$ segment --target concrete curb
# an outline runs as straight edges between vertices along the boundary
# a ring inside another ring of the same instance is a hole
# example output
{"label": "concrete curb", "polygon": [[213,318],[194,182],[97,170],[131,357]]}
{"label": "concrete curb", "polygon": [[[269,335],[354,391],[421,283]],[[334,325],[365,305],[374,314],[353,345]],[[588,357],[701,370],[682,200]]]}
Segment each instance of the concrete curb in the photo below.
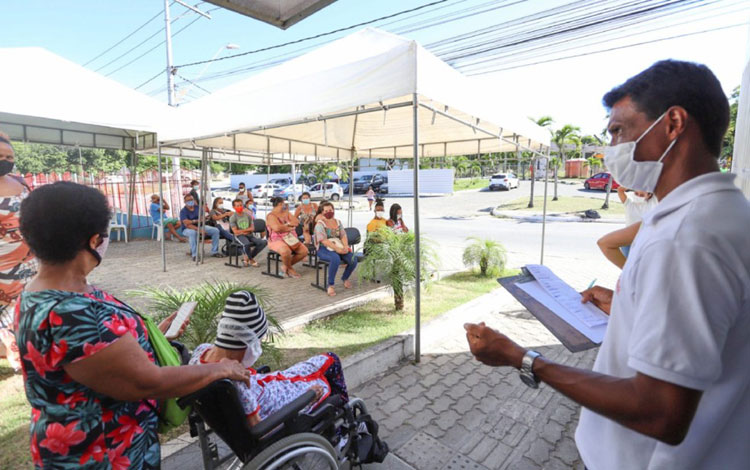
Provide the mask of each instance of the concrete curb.
{"label": "concrete curb", "polygon": [[[626,221],[623,219],[606,218],[596,219],[591,219],[579,216],[564,216],[552,214],[547,214],[546,221],[565,222],[601,223],[617,224],[624,225]],[[537,213],[521,214],[515,211],[499,211],[496,209],[492,209],[491,214],[492,216],[500,218],[506,218],[525,221],[528,222],[541,222],[543,218],[542,215]]]}

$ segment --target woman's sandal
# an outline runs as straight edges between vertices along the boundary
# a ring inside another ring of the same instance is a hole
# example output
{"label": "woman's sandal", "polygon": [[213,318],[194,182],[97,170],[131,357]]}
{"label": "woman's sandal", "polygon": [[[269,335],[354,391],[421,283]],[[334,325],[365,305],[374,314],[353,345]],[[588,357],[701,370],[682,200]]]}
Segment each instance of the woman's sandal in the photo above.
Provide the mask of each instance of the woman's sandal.
{"label": "woman's sandal", "polygon": [[352,281],[347,280],[343,282],[345,288],[348,289],[352,288],[353,286],[351,282]]}
{"label": "woman's sandal", "polygon": [[327,290],[327,295],[331,297],[336,296],[336,293],[333,286],[329,286]]}
{"label": "woman's sandal", "polygon": [[258,262],[256,260],[252,259],[249,261],[250,266],[254,267],[258,267],[260,266]]}
{"label": "woman's sandal", "polygon": [[244,259],[241,261],[243,262],[243,266],[245,267],[249,267],[250,263],[248,260]]}

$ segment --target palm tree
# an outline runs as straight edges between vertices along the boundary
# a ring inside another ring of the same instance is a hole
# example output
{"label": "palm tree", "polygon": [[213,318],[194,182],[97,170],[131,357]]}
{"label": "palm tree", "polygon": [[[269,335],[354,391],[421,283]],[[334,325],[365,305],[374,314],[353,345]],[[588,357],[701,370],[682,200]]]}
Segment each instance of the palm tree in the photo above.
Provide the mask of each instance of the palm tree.
{"label": "palm tree", "polygon": [[[155,321],[159,321],[178,310],[183,303],[196,300],[198,304],[190,318],[190,322],[180,340],[191,350],[200,344],[214,342],[219,318],[225,307],[226,298],[231,294],[238,291],[245,290],[254,293],[265,310],[268,321],[278,332],[282,331],[280,326],[273,316],[266,311],[269,304],[267,292],[256,285],[224,282],[207,282],[198,286],[179,290],[170,287],[164,288],[151,287],[131,292],[133,296],[146,297],[150,302],[150,307],[154,314]],[[269,340],[273,339],[269,333]]]}
{"label": "palm tree", "polygon": [[572,144],[576,145],[576,149],[580,144],[580,127],[567,124],[553,133],[552,140],[558,148],[558,156],[557,165],[554,165],[554,194],[553,201],[558,200],[557,194],[558,184],[558,171],[560,163],[564,164],[566,160],[565,146],[568,144]]}
{"label": "palm tree", "polygon": [[478,265],[480,269],[480,275],[484,277],[491,275],[496,275],[503,271],[506,263],[506,251],[504,247],[501,243],[491,239],[481,239],[477,237],[470,237],[466,239],[473,242],[466,247],[463,253],[463,263],[468,267]]}
{"label": "palm tree", "polygon": [[[546,127],[552,137],[554,134],[550,126],[555,122],[551,116],[543,116],[537,119],[529,118],[530,120],[541,127]],[[535,160],[532,155],[531,160],[532,166],[531,175],[530,196],[530,200],[528,206],[529,208],[533,208],[534,187],[535,181],[535,172],[534,168]],[[545,167],[545,171],[547,171],[547,167]]]}
{"label": "palm tree", "polygon": [[[367,255],[358,266],[359,275],[361,279],[370,280],[380,280],[390,284],[393,291],[395,310],[400,311],[404,309],[404,298],[407,286],[414,281],[416,274],[416,263],[415,236],[413,232],[403,233],[396,233],[385,227],[370,235],[366,246]],[[435,271],[438,265],[438,258],[429,241],[424,238],[420,239],[421,281],[427,281],[431,272]]]}
{"label": "palm tree", "polygon": [[587,158],[587,162],[589,165],[590,173],[590,177],[594,175],[594,170],[596,167],[597,169],[600,164],[600,159],[594,156]]}

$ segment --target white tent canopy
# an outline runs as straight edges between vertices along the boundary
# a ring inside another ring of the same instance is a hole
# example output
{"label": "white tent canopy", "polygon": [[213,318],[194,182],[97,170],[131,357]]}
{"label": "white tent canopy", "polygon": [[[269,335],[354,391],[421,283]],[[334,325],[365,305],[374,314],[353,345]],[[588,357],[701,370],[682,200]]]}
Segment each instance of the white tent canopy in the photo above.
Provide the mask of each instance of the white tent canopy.
{"label": "white tent canopy", "polygon": [[31,47],[0,49],[0,62],[11,65],[10,71],[0,75],[0,129],[9,134],[12,139],[31,142],[88,147],[125,149],[141,149],[153,147],[156,139],[155,134],[161,123],[168,122],[175,110],[145,95],[43,49]]}
{"label": "white tent canopy", "polygon": [[412,101],[416,92],[420,105],[420,157],[460,155],[517,150],[516,143],[523,149],[545,152],[549,144],[549,133],[522,116],[515,116],[504,107],[496,92],[484,83],[465,77],[414,42],[379,30],[367,28],[300,57],[236,83],[180,108],[180,120],[158,135],[165,148],[212,148],[215,161],[225,159],[228,153],[261,152],[271,155],[283,155],[286,164],[291,159],[301,162],[349,160],[354,152],[360,156],[409,158],[413,156]]}

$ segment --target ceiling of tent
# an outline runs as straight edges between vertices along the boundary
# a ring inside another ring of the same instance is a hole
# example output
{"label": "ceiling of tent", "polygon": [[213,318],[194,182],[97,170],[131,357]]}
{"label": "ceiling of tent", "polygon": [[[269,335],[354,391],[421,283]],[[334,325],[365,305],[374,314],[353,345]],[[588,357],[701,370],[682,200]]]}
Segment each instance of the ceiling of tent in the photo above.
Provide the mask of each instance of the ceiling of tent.
{"label": "ceiling of tent", "polygon": [[509,151],[519,148],[543,153],[549,145],[549,133],[522,116],[506,109],[496,90],[462,75],[413,41],[381,31],[368,28],[341,39],[305,55],[236,83],[181,108],[181,121],[159,136],[165,146],[180,148],[210,148],[225,152],[250,152],[280,155],[302,162],[348,160],[354,155],[387,158],[411,158],[413,154],[413,92],[419,95],[419,155],[428,157]]}
{"label": "ceiling of tent", "polygon": [[337,0],[206,0],[207,2],[278,27],[282,29],[286,29],[331,4]]}

